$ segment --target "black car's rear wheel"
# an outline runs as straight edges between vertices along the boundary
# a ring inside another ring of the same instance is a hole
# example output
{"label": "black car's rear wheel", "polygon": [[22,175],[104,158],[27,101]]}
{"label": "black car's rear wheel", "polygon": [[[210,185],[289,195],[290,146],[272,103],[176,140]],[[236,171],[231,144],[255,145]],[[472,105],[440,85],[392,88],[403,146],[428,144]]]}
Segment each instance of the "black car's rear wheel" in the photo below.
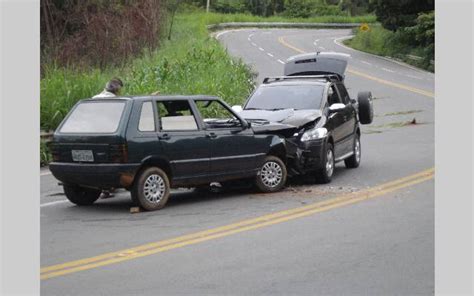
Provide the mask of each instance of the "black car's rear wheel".
{"label": "black car's rear wheel", "polygon": [[344,160],[346,168],[355,168],[359,167],[361,159],[361,150],[360,137],[357,133],[354,138],[353,151],[353,155],[350,157]]}
{"label": "black car's rear wheel", "polygon": [[318,182],[323,184],[331,182],[332,177],[334,172],[335,164],[335,162],[333,146],[330,142],[326,146],[326,150],[324,154],[324,156],[323,167],[317,171],[316,177]]}
{"label": "black car's rear wheel", "polygon": [[168,200],[170,192],[170,185],[168,177],[164,171],[156,167],[150,167],[143,170],[138,177],[131,191],[132,201],[144,209],[150,211],[157,210],[164,207]]}
{"label": "black car's rear wheel", "polygon": [[255,184],[260,191],[266,193],[275,192],[281,190],[284,186],[286,182],[287,177],[287,173],[286,166],[280,158],[273,156],[267,156],[264,161],[255,179]]}
{"label": "black car's rear wheel", "polygon": [[66,196],[69,201],[77,205],[82,206],[92,205],[100,196],[101,190],[87,188],[75,185],[68,185],[64,184],[63,189]]}

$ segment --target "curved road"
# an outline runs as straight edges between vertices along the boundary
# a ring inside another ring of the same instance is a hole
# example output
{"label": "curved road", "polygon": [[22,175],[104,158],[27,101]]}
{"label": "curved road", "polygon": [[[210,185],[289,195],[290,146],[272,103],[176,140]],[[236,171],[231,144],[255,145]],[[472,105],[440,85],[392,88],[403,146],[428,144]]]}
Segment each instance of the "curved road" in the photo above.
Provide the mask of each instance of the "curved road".
{"label": "curved road", "polygon": [[[374,105],[376,117],[373,124],[363,127],[363,158],[361,167],[351,171],[338,164],[332,184],[315,186],[310,179],[293,180],[285,191],[269,195],[255,194],[246,190],[202,196],[185,190],[174,192],[167,208],[158,212],[129,214],[130,201],[127,193],[119,193],[117,198],[102,200],[92,207],[80,208],[65,202],[61,190],[47,170],[41,171],[41,295],[207,295],[211,294],[246,295],[425,295],[434,293],[434,182],[433,178],[434,154],[434,75],[411,67],[344,47],[340,41],[350,34],[350,30],[315,30],[247,29],[221,32],[216,36],[233,56],[240,57],[258,73],[257,83],[267,76],[281,75],[284,61],[294,54],[313,51],[337,51],[351,54],[346,84],[352,97],[362,90],[370,90],[376,98]],[[415,118],[418,124],[406,124]]]}

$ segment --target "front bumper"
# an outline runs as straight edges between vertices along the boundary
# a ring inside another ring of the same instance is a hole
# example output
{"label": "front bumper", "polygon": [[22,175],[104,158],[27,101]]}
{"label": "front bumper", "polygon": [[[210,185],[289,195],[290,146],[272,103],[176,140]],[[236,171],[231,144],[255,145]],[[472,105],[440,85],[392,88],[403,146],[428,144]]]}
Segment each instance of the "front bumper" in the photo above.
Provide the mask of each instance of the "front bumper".
{"label": "front bumper", "polygon": [[324,167],[324,152],[326,151],[327,139],[323,137],[323,139],[314,140],[303,142],[287,139],[287,145],[288,161],[290,172],[293,174],[304,174],[308,172],[317,170]]}
{"label": "front bumper", "polygon": [[132,185],[135,175],[141,164],[95,164],[73,163],[50,162],[49,168],[53,175],[60,181],[66,184],[79,185],[87,187],[106,189],[107,188],[119,188],[124,187],[126,188]]}

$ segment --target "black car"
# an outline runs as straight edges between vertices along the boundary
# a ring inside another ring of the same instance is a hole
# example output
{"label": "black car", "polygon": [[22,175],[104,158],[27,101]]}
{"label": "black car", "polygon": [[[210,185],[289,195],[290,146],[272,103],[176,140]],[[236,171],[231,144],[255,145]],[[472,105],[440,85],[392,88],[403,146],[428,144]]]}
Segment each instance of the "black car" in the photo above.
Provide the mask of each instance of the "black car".
{"label": "black car", "polygon": [[90,205],[98,199],[103,189],[124,188],[131,191],[132,200],[146,210],[156,210],[162,208],[167,202],[171,187],[191,187],[199,185],[238,179],[251,178],[261,192],[273,192],[283,188],[287,177],[286,164],[286,142],[281,136],[266,133],[267,131],[284,125],[278,124],[252,127],[226,104],[215,97],[201,96],[146,96],[142,97],[125,97],[82,100],[76,104],[55,132],[50,146],[53,157],[50,169],[54,176],[63,183],[64,191],[70,201],[78,205]]}
{"label": "black car", "polygon": [[335,54],[312,53],[297,56],[290,58],[285,65],[285,76],[268,78],[251,95],[243,107],[233,106],[237,110],[241,109],[239,115],[251,122],[256,121],[278,122],[294,128],[286,130],[284,135],[287,141],[288,167],[290,175],[315,173],[321,183],[327,183],[331,181],[335,163],[339,161],[344,161],[347,168],[355,168],[359,166],[361,159],[360,128],[358,123],[367,124],[372,122],[373,117],[372,96],[370,92],[359,92],[357,101],[350,98],[344,83],[344,77],[347,61],[345,55]]}

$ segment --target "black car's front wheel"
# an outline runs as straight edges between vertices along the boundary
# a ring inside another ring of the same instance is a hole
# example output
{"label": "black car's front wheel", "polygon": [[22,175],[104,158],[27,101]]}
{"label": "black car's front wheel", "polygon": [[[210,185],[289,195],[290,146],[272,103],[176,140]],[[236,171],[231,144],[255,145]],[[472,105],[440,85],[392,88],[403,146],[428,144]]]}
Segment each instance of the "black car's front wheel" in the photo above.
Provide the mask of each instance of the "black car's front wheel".
{"label": "black car's front wheel", "polygon": [[346,168],[355,168],[359,167],[361,159],[361,150],[360,137],[357,133],[354,138],[353,151],[353,155],[350,157],[344,160]]}
{"label": "black car's front wheel", "polygon": [[143,170],[139,175],[131,191],[132,199],[134,202],[144,209],[150,211],[158,210],[164,207],[168,200],[170,192],[170,185],[168,177],[164,171],[156,167],[150,167]]}
{"label": "black car's front wheel", "polygon": [[335,162],[333,146],[330,142],[326,145],[326,149],[324,154],[323,165],[318,171],[316,176],[319,183],[323,183],[323,184],[331,182],[332,177],[334,172],[335,164]]}
{"label": "black car's front wheel", "polygon": [[273,156],[267,156],[264,161],[255,179],[255,184],[260,191],[266,193],[275,192],[281,190],[284,186],[286,182],[287,177],[287,173],[286,166],[280,158]]}
{"label": "black car's front wheel", "polygon": [[87,188],[75,185],[68,185],[64,184],[63,189],[66,196],[69,201],[77,205],[82,206],[92,205],[100,196],[101,190]]}

